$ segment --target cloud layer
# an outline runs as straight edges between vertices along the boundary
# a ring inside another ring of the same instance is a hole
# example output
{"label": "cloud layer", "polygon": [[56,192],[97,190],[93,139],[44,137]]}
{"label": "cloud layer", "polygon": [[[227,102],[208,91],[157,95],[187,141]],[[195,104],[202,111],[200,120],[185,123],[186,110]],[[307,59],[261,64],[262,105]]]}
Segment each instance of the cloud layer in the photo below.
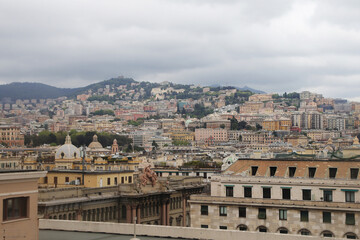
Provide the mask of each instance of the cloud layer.
{"label": "cloud layer", "polygon": [[208,0],[120,0],[97,1],[93,0],[54,0],[50,1],[40,0],[5,0],[0,2],[0,83],[7,83],[15,81],[37,81],[61,87],[75,87],[122,75],[148,81],[168,81],[206,85],[216,84],[240,86],[246,85],[269,92],[312,90],[330,97],[360,98],[360,13],[360,1],[354,0],[343,1],[337,0],[321,1],[299,0],[248,0],[244,1],[228,0],[224,1]]}

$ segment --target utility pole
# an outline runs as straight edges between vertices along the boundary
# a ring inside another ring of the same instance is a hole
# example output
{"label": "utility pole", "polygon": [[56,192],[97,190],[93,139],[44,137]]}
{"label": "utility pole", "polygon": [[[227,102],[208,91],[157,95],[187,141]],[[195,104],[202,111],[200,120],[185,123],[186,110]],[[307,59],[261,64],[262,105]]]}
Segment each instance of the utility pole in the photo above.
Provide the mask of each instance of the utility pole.
{"label": "utility pole", "polygon": [[131,239],[129,240],[141,240],[137,238],[136,237],[136,224],[137,218],[135,215],[134,220],[134,237]]}
{"label": "utility pole", "polygon": [[80,152],[82,159],[82,183],[80,184],[85,185],[84,183],[85,167],[85,156],[86,154],[85,147],[84,144],[81,148]]}

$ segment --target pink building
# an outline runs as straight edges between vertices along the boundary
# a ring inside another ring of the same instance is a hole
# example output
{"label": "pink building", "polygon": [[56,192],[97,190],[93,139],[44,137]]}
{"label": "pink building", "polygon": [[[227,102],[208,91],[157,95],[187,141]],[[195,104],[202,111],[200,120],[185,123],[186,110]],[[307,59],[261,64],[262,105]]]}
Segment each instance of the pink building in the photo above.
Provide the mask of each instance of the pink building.
{"label": "pink building", "polygon": [[228,134],[227,130],[218,128],[219,129],[205,128],[200,128],[195,130],[195,141],[198,142],[210,143],[227,142],[228,140]]}

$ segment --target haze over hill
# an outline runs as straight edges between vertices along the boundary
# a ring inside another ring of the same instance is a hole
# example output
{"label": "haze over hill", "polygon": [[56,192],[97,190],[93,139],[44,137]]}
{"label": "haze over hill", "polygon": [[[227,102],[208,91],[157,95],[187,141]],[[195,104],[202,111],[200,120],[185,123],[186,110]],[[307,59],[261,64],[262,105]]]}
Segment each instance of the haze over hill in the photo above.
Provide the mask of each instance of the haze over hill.
{"label": "haze over hill", "polygon": [[[162,83],[138,82],[131,78],[117,77],[118,78],[113,78],[96,83],[88,85],[84,87],[76,88],[60,88],[45,84],[41,83],[31,82],[15,82],[8,84],[0,85],[0,95],[1,99],[7,98],[11,98],[12,100],[19,99],[37,99],[56,98],[64,96],[69,97],[75,97],[75,95],[85,93],[90,90],[96,91],[100,88],[104,88],[108,85],[113,85],[117,86],[124,85],[131,85],[131,83],[142,83],[138,86],[134,86],[134,88],[139,87],[143,87],[145,86],[151,90],[153,88],[162,86]],[[250,88],[246,86],[242,88],[227,86],[228,87],[246,91],[250,91],[254,93],[265,93],[262,91]],[[181,87],[189,88],[191,85],[176,84],[169,82],[169,84],[177,88],[183,88]],[[221,87],[219,84],[215,87]]]}

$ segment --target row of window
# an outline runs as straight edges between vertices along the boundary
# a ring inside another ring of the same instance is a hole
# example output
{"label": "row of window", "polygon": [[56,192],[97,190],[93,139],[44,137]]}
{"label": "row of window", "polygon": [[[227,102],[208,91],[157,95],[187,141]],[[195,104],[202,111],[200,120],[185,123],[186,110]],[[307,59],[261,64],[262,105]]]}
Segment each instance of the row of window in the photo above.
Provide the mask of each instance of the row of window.
{"label": "row of window", "polygon": [[[338,168],[331,167],[329,168],[328,169],[328,178],[332,178],[330,179],[336,178]],[[359,172],[359,168],[350,168],[350,178],[353,179],[357,179],[358,177]],[[317,169],[316,167],[308,167],[308,172],[307,176],[310,178],[314,178],[316,173]],[[297,167],[288,167],[288,174],[287,172],[288,177],[294,177],[297,169]],[[277,169],[276,165],[271,167],[269,167],[269,176],[271,177],[275,176]],[[251,169],[251,175],[254,176],[256,175],[259,167],[257,166],[252,166]]]}
{"label": "row of window", "polygon": [[[357,192],[357,190],[349,189],[342,189],[343,192],[344,190],[345,202],[355,202],[355,192]],[[328,202],[332,202],[333,200],[333,190],[335,189],[323,189],[323,200]],[[291,187],[282,187],[282,199],[289,200],[291,199]],[[263,198],[271,199],[271,187],[262,186],[263,196]],[[311,200],[311,189],[302,189],[302,200]],[[252,186],[244,186],[244,198],[252,198]],[[234,195],[234,191],[233,186],[226,186],[226,196],[229,197],[233,197]]]}
{"label": "row of window", "polygon": [[[355,233],[351,232],[348,232],[344,234],[343,237],[347,239],[358,239],[358,237]],[[325,230],[321,232],[320,236],[325,237],[335,237],[335,236],[331,231]],[[312,235],[310,231],[308,229],[304,228],[303,228],[298,231],[298,234],[303,235]],[[287,228],[283,227],[279,227],[277,231],[275,231],[281,234],[288,234],[289,232],[289,230]],[[240,224],[235,228],[241,231],[247,231],[250,229],[244,224]],[[268,232],[268,228],[265,226],[261,226],[263,225],[256,227],[256,231],[263,232]],[[228,227],[223,225],[221,225],[220,224],[219,229],[225,230],[229,228]],[[209,226],[207,225],[201,225],[201,228],[209,228]]]}
{"label": "row of window", "polygon": [[[344,213],[346,214],[345,223],[347,225],[355,225],[355,214],[353,213]],[[323,219],[323,223],[331,223],[332,221],[332,216],[331,212],[327,211],[323,211],[322,213]],[[300,221],[303,222],[308,222],[309,220],[309,211],[307,210],[300,210]],[[267,214],[266,213],[266,208],[258,208],[258,219],[266,219]],[[238,210],[239,218],[246,218],[247,216],[246,207],[239,207]],[[279,209],[279,220],[287,220],[287,209]],[[219,206],[219,216],[227,216],[227,206]],[[201,215],[208,215],[208,205],[201,205]]]}

